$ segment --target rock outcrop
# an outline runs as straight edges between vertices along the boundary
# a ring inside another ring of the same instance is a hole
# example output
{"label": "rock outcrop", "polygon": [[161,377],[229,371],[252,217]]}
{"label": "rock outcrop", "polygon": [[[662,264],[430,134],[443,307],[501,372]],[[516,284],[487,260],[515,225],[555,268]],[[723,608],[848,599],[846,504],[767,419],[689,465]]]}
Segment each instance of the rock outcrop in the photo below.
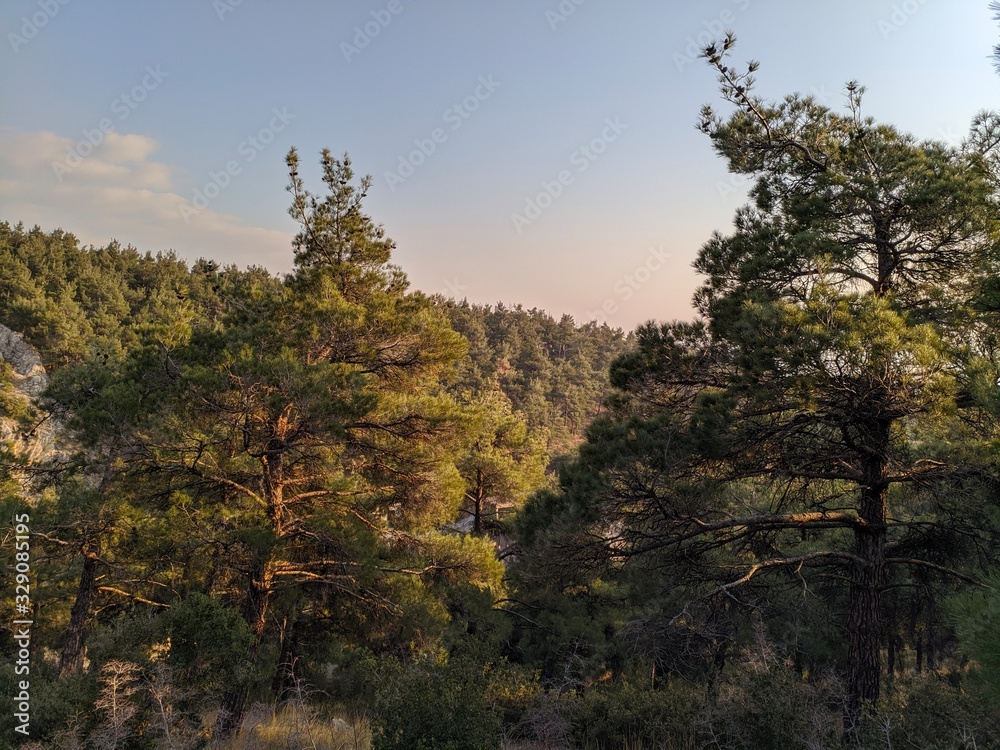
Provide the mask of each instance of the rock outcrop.
{"label": "rock outcrop", "polygon": [[15,387],[19,392],[32,399],[37,399],[48,385],[48,378],[38,352],[26,342],[21,334],[13,331],[4,325],[0,325],[0,359],[11,365],[14,371]]}
{"label": "rock outcrop", "polygon": [[13,371],[13,396],[24,401],[32,407],[36,417],[28,427],[0,413],[0,444],[5,444],[18,459],[29,465],[66,458],[67,452],[67,432],[64,426],[41,406],[39,399],[48,385],[48,377],[38,352],[24,340],[22,335],[0,324],[0,360],[10,365]]}

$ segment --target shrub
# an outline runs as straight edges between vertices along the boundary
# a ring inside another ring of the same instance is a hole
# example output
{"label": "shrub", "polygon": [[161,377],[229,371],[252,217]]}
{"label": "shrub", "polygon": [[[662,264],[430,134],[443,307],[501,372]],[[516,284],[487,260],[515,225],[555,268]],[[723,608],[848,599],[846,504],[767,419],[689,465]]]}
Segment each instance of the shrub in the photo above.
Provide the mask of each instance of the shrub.
{"label": "shrub", "polygon": [[596,748],[611,750],[639,747],[684,750],[695,747],[695,718],[701,703],[700,689],[682,679],[666,680],[658,689],[643,689],[624,681],[613,684],[596,686],[578,694],[565,696],[566,713],[573,726],[573,734],[577,745],[585,749]]}
{"label": "shrub", "polygon": [[376,750],[499,750],[501,734],[500,717],[488,698],[490,666],[468,656],[454,655],[446,660],[425,659],[405,666],[387,658],[378,668],[378,687],[373,727],[373,743]]}

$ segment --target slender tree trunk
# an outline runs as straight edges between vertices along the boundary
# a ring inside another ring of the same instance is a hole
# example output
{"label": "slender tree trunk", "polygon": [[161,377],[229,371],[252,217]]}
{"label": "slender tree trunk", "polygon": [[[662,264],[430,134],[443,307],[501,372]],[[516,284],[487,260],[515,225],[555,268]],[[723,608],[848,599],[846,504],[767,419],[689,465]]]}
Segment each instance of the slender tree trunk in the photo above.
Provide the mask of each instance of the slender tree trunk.
{"label": "slender tree trunk", "polygon": [[484,494],[483,483],[484,479],[481,471],[477,471],[477,483],[473,500],[474,505],[473,528],[473,533],[477,535],[481,535],[483,531],[483,514]]}
{"label": "slender tree trunk", "polygon": [[854,566],[850,592],[850,608],[848,626],[848,691],[845,730],[851,744],[857,744],[861,720],[866,712],[874,708],[880,698],[882,625],[880,607],[881,591],[884,579],[886,532],[886,501],[887,485],[885,479],[890,423],[880,419],[874,425],[871,436],[875,447],[865,469],[865,483],[861,490],[858,516],[864,525],[855,530],[855,551],[858,561]]}
{"label": "slender tree trunk", "polygon": [[923,631],[923,627],[919,620],[921,612],[921,608],[919,602],[914,604],[910,614],[910,619],[907,635],[913,647],[915,656],[915,669],[918,674],[922,674],[924,663],[924,655],[922,637]]}
{"label": "slender tree trunk", "polygon": [[[60,656],[59,669],[60,679],[82,672],[85,655],[85,639],[91,604],[97,593],[97,578],[102,545],[99,531],[84,541],[81,547],[83,563],[76,599],[71,609],[63,650]],[[112,461],[108,460],[104,465],[101,482],[98,489],[102,501],[106,497],[113,478]]]}
{"label": "slender tree trunk", "polygon": [[85,545],[82,550],[83,565],[75,601],[71,609],[70,618],[66,633],[66,640],[60,657],[59,668],[60,679],[82,672],[85,650],[84,642],[90,608],[97,590],[96,582],[99,564],[99,549],[93,549]]}
{"label": "slender tree trunk", "polygon": [[859,720],[864,709],[875,704],[878,700],[880,693],[881,661],[881,626],[879,614],[879,591],[882,580],[884,550],[884,534],[866,532],[857,533],[856,551],[862,559],[855,569],[850,594],[848,693],[848,713],[852,725]]}
{"label": "slender tree trunk", "polygon": [[[255,663],[263,638],[272,590],[271,586],[273,573],[269,559],[262,559],[257,563],[248,583],[248,591],[244,600],[243,615],[254,637],[251,647],[246,657],[251,666]],[[237,730],[246,711],[251,689],[250,679],[234,686],[225,694],[217,728],[219,737],[228,737]]]}
{"label": "slender tree trunk", "polygon": [[286,619],[283,625],[281,633],[278,662],[272,682],[272,690],[279,701],[293,697],[298,686],[300,674],[298,644],[301,627],[300,621],[296,619],[290,622]]}
{"label": "slender tree trunk", "polygon": [[[271,597],[274,571],[272,552],[254,552],[243,609],[243,616],[253,635],[253,642],[247,657],[249,665],[254,666],[264,635]],[[262,458],[262,486],[267,505],[268,522],[275,537],[280,539],[284,533],[283,468],[280,447],[275,441],[268,445],[270,452]],[[252,685],[249,679],[239,685],[233,686],[224,697],[217,730],[220,737],[228,737],[237,730],[246,711]]]}
{"label": "slender tree trunk", "polygon": [[714,701],[718,698],[721,679],[725,667],[728,654],[729,640],[730,639],[726,638],[721,641],[713,640],[714,651],[713,658],[713,664],[709,672],[706,688],[706,698],[710,701]]}
{"label": "slender tree trunk", "polygon": [[927,667],[932,673],[936,668],[936,643],[935,634],[932,626],[928,626],[926,644],[926,657]]}
{"label": "slender tree trunk", "polygon": [[875,212],[873,216],[874,220],[874,232],[878,267],[877,272],[877,285],[874,291],[880,297],[891,291],[893,278],[898,260],[894,255],[891,238],[891,219],[879,212]]}

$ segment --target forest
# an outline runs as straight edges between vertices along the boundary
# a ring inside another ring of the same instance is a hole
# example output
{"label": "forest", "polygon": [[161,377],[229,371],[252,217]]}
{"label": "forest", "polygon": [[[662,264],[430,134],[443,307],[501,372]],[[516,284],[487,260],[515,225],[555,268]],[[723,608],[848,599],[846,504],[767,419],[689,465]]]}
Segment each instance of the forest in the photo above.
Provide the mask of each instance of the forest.
{"label": "forest", "polygon": [[751,179],[748,203],[698,251],[694,319],[643,324],[634,333],[516,305],[482,305],[412,290],[384,227],[364,207],[371,179],[356,175],[350,157],[321,152],[322,192],[306,187],[294,148],[287,156],[294,271],[284,275],[121,245],[83,246],[71,232],[0,222],[0,496],[4,525],[0,693],[14,698],[0,715],[1,741],[22,748],[630,749],[1000,748],[1000,113],[981,112],[960,145],[919,138],[862,114],[863,86],[851,82],[839,111],[797,93],[772,101],[755,93],[757,63],[735,67],[732,35],[706,49],[725,112],[705,106],[697,125],[731,172]]}

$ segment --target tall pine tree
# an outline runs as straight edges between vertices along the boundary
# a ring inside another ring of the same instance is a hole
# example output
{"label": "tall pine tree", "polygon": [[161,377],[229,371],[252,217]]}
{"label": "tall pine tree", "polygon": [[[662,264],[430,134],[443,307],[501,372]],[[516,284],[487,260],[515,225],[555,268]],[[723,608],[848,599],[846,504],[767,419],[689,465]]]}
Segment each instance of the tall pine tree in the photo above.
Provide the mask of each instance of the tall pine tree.
{"label": "tall pine tree", "polygon": [[694,298],[703,320],[640,328],[637,348],[613,367],[612,417],[596,422],[576,466],[564,474],[562,495],[540,497],[524,517],[557,531],[525,534],[538,545],[561,545],[562,552],[538,553],[552,564],[589,563],[612,575],[620,559],[649,558],[653,569],[665,571],[664,591],[684,581],[687,595],[669,597],[668,631],[688,628],[701,611],[730,611],[735,602],[768,606],[767,583],[800,586],[827,599],[846,642],[846,732],[855,740],[865,711],[879,703],[887,617],[885,590],[919,581],[923,592],[975,581],[980,564],[998,551],[989,506],[993,499],[991,386],[999,370],[979,284],[991,266],[997,235],[992,183],[981,149],[959,149],[913,137],[861,115],[861,87],[849,83],[847,114],[833,112],[809,97],[792,95],[774,103],[754,93],[755,62],[741,73],[728,64],[732,36],[704,53],[719,76],[722,97],[734,110],[725,118],[705,107],[700,124],[732,171],[753,177],[752,203],[738,211],[731,235],[716,234],[700,251],[695,266],[707,279]]}

